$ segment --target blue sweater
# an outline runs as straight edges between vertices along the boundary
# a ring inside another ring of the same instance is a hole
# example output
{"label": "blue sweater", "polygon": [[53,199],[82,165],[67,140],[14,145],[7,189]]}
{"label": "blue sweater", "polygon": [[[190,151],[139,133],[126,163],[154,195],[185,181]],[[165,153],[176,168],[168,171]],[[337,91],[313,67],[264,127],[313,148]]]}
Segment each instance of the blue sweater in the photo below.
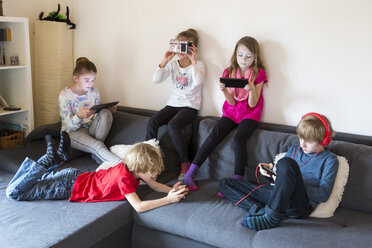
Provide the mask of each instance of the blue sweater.
{"label": "blue sweater", "polygon": [[[311,205],[315,208],[318,203],[327,201],[332,191],[338,168],[339,164],[338,160],[336,155],[326,148],[326,149],[321,152],[314,157],[309,160],[305,165],[300,168],[306,189]],[[304,153],[302,148],[300,148],[294,160],[298,163],[299,166],[303,165],[307,160],[316,153],[312,153],[308,154]],[[299,145],[293,145],[286,154],[285,157],[293,158]]]}

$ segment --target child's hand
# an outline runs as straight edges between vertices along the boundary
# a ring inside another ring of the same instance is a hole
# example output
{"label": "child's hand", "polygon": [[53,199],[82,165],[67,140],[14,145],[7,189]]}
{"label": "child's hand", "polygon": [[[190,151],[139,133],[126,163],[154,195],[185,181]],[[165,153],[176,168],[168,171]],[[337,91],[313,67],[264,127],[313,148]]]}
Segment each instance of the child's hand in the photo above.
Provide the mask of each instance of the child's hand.
{"label": "child's hand", "polygon": [[247,81],[249,82],[244,88],[244,90],[248,91],[252,91],[254,87],[255,87],[253,82]]}
{"label": "child's hand", "polygon": [[274,166],[271,162],[270,164],[265,163],[261,163],[259,164],[260,172],[261,174],[267,177],[272,177],[275,181],[274,176],[270,175],[266,170],[262,168],[262,165],[267,167],[268,168],[272,170]]}
{"label": "child's hand", "polygon": [[177,183],[173,185],[173,189],[175,189],[177,191],[181,190],[186,188],[188,192],[188,187],[187,189],[186,185],[181,185],[181,181],[178,181]]}
{"label": "child's hand", "polygon": [[168,50],[167,50],[160,64],[159,65],[160,68],[164,68],[169,61],[174,57],[176,53],[172,52],[171,52]]}
{"label": "child's hand", "polygon": [[117,111],[117,105],[113,106],[108,109],[112,112],[110,113],[113,113]]}
{"label": "child's hand", "polygon": [[196,58],[197,48],[193,43],[188,49],[189,52],[187,54],[188,58],[189,58],[193,65],[196,64]]}
{"label": "child's hand", "polygon": [[185,197],[188,192],[186,191],[188,190],[187,188],[181,189],[177,191],[176,189],[172,188],[169,192],[167,196],[168,199],[170,203],[174,203],[178,202]]}
{"label": "child's hand", "polygon": [[225,84],[220,82],[219,84],[220,90],[224,92],[227,88],[226,88]]}
{"label": "child's hand", "polygon": [[90,110],[89,108],[91,107],[86,106],[85,107],[81,107],[78,112],[77,115],[80,119],[88,118],[90,116],[95,113],[95,110]]}

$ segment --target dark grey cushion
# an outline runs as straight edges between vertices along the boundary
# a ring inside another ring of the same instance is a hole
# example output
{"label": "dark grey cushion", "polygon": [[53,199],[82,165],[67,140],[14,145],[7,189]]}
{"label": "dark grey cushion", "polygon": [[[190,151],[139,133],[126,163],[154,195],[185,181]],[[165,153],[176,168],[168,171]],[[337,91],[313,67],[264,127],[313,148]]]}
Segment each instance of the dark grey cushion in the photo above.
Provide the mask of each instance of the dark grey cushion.
{"label": "dark grey cushion", "polygon": [[[9,172],[16,173],[20,165],[26,156],[34,160],[38,159],[45,154],[46,150],[46,145],[44,139],[35,139],[35,140],[25,143],[19,146],[3,150],[0,150],[0,170],[8,171]],[[87,153],[73,149],[72,150],[72,156],[71,160],[82,157],[87,155]],[[59,144],[59,138],[54,138],[56,144]]]}
{"label": "dark grey cushion", "polygon": [[[338,209],[333,218],[325,219],[310,218],[304,219],[286,219],[281,222],[279,227],[257,232],[246,228],[241,225],[241,221],[246,213],[238,207],[225,199],[218,196],[218,181],[203,180],[199,182],[199,191],[193,192],[179,203],[170,205],[143,213],[134,213],[135,224],[146,228],[177,235],[213,246],[220,247],[307,247],[363,247],[367,247],[372,241],[372,214],[348,209]],[[150,193],[144,199],[155,199],[163,196],[158,193]]]}
{"label": "dark grey cushion", "polygon": [[349,208],[372,212],[372,196],[371,192],[372,186],[372,148],[371,146],[356,144],[340,141],[335,141],[330,144],[331,150],[336,154],[345,157],[348,161],[350,168],[349,177],[347,182],[342,200],[340,204],[342,206]]}
{"label": "dark grey cushion", "polygon": [[29,142],[40,139],[42,139],[47,135],[49,134],[50,135],[53,137],[59,137],[60,135],[61,125],[60,121],[59,123],[44,125],[34,129],[33,131],[29,133],[25,140],[26,143]]}

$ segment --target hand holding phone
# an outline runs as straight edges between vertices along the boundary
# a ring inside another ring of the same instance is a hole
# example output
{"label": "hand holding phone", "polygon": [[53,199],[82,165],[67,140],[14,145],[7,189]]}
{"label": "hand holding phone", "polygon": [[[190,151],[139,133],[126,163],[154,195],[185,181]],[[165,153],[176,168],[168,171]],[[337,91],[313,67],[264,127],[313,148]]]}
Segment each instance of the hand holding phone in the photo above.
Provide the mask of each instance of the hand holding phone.
{"label": "hand holding phone", "polygon": [[274,165],[271,162],[270,164],[264,163],[260,163],[259,165],[260,169],[260,173],[265,176],[268,177],[276,176],[276,174],[273,170]]}
{"label": "hand holding phone", "polygon": [[276,176],[275,170],[274,172],[273,170],[269,168],[264,165],[261,165],[262,168],[271,176]]}

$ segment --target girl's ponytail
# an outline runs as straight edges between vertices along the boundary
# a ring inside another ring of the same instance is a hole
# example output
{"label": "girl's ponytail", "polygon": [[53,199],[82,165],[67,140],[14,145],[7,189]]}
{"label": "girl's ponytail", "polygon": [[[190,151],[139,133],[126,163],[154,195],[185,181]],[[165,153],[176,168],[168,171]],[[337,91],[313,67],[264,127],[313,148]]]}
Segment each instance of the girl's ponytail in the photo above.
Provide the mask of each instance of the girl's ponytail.
{"label": "girl's ponytail", "polygon": [[89,72],[97,73],[97,71],[96,67],[93,62],[91,62],[88,58],[84,57],[79,57],[76,61],[76,65],[74,70],[73,73],[74,76],[78,76],[83,74]]}

